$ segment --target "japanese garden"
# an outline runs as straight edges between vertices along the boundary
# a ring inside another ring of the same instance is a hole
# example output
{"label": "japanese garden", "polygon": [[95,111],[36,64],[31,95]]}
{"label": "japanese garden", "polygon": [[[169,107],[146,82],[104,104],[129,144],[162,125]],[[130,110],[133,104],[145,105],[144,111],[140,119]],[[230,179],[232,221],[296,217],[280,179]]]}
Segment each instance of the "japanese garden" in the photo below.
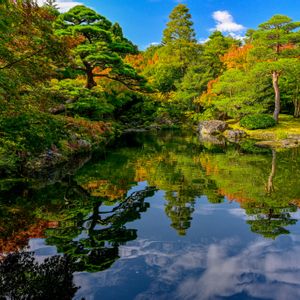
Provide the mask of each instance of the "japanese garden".
{"label": "japanese garden", "polygon": [[[215,11],[214,16],[219,25],[208,31],[208,37],[200,41],[195,25],[198,20],[189,7],[193,0],[174,2],[166,20],[156,20],[164,27],[159,33],[161,40],[142,47],[128,37],[116,14],[109,17],[101,13],[101,1],[68,2],[64,1],[0,0],[0,299],[213,299],[300,299],[300,259],[300,181],[300,20],[280,13],[269,16],[252,28],[236,24],[228,11]],[[222,16],[236,31],[243,30],[243,35],[227,33]],[[72,6],[62,10],[60,5],[73,2]],[[145,1],[158,8],[159,1]],[[147,29],[130,19],[129,24]]]}

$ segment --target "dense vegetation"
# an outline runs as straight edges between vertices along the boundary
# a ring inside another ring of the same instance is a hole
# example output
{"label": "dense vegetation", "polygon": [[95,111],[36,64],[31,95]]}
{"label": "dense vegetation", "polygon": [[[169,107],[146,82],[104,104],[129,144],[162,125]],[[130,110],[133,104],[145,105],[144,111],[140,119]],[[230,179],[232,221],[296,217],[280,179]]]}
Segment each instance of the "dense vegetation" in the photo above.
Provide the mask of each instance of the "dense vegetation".
{"label": "dense vegetation", "polygon": [[274,121],[278,123],[280,111],[300,117],[299,81],[300,75],[300,44],[299,22],[294,22],[286,16],[277,15],[259,26],[257,30],[249,30],[243,42],[217,31],[213,32],[204,44],[197,43],[191,15],[186,5],[178,4],[171,13],[160,45],[150,47],[142,52],[124,36],[119,24],[110,22],[106,17],[80,4],[65,13],[59,13],[54,0],[48,1],[41,7],[31,0],[23,1],[0,0],[0,11],[2,18],[0,22],[0,105],[0,175],[9,175],[21,171],[22,167],[36,169],[41,166],[61,162],[71,154],[92,149],[106,144],[119,130],[127,127],[176,126],[183,124],[192,124],[205,119],[239,119],[256,114],[273,114]]}

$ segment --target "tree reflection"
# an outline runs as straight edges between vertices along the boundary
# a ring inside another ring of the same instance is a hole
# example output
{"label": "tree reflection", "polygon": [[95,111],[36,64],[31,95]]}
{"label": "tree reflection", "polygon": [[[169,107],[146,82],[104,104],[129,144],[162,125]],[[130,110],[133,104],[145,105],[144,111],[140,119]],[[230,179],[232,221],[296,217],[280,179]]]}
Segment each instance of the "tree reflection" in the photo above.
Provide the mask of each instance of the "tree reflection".
{"label": "tree reflection", "polygon": [[46,259],[43,263],[39,264],[34,260],[33,253],[25,252],[10,254],[0,263],[0,299],[25,300],[25,299],[36,300],[65,300],[72,299],[79,288],[74,285],[73,280],[73,274],[74,270],[72,260],[66,256],[55,256]]}
{"label": "tree reflection", "polygon": [[246,222],[250,225],[252,231],[256,233],[260,234],[265,237],[274,239],[278,236],[283,234],[287,234],[291,233],[284,227],[296,224],[298,220],[291,218],[291,212],[297,211],[297,208],[294,206],[290,206],[286,207],[257,207],[253,209],[247,209],[248,215],[254,217]]}
{"label": "tree reflection", "polygon": [[211,177],[219,188],[220,193],[225,196],[230,200],[239,202],[242,208],[244,208],[248,217],[247,223],[252,231],[261,235],[266,238],[270,238],[274,239],[281,234],[289,234],[288,226],[296,224],[297,220],[293,218],[292,213],[296,212],[298,207],[292,203],[298,203],[293,199],[298,199],[300,190],[298,183],[300,179],[298,170],[300,166],[299,156],[294,156],[293,161],[290,157],[294,150],[283,152],[276,152],[273,148],[272,156],[260,154],[244,155],[237,155],[237,153],[231,150],[227,151],[226,154],[216,155],[206,154],[201,163],[210,171]]}
{"label": "tree reflection", "polygon": [[[156,189],[152,187],[148,187],[143,190],[135,192],[124,200],[120,202],[110,210],[102,210],[105,201],[92,197],[89,199],[94,202],[92,211],[87,217],[82,214],[77,214],[72,217],[65,223],[61,223],[59,227],[47,231],[47,243],[58,247],[58,251],[65,253],[76,260],[76,271],[84,271],[95,272],[107,269],[119,258],[119,246],[137,238],[137,234],[136,229],[128,229],[125,224],[140,218],[142,212],[144,212],[150,207],[149,203],[145,202],[146,198],[152,196]],[[73,224],[73,226],[68,225]]]}
{"label": "tree reflection", "polygon": [[267,193],[270,195],[273,193],[271,192],[275,192],[274,184],[273,183],[276,171],[276,150],[274,149],[272,149],[272,165],[270,174],[268,178],[267,187]]}

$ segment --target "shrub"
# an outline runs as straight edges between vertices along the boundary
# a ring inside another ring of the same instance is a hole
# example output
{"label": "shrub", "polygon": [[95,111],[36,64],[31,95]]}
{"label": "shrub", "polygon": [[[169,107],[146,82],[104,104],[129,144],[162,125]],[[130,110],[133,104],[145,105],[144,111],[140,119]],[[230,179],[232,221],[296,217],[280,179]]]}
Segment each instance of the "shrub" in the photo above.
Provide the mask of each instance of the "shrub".
{"label": "shrub", "polygon": [[[33,155],[40,153],[49,148],[59,140],[64,134],[63,128],[64,122],[53,116],[41,113],[31,112],[25,112],[0,118],[0,131],[1,135],[0,146],[11,149],[11,151],[20,153],[23,152],[29,152]],[[13,145],[8,144],[8,141],[13,141]]]}
{"label": "shrub", "polygon": [[254,129],[263,129],[275,126],[277,124],[276,123],[272,116],[264,114],[255,114],[251,115],[248,115],[244,117],[240,120],[240,125],[245,128],[253,130]]}

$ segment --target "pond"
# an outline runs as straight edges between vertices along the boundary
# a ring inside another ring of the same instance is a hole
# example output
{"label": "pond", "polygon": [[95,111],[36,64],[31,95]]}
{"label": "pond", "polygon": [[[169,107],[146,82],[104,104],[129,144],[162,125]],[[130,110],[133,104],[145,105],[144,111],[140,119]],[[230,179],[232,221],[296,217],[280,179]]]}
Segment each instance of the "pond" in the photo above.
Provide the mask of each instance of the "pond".
{"label": "pond", "polygon": [[300,215],[300,149],[275,152],[252,148],[247,141],[244,146],[225,144],[217,146],[200,140],[195,134],[178,131],[163,131],[158,133],[138,133],[125,135],[115,147],[104,154],[96,154],[76,172],[66,172],[61,180],[50,179],[19,184],[12,190],[7,190],[2,182],[0,197],[0,298],[5,296],[12,299],[245,299],[300,299]]}

